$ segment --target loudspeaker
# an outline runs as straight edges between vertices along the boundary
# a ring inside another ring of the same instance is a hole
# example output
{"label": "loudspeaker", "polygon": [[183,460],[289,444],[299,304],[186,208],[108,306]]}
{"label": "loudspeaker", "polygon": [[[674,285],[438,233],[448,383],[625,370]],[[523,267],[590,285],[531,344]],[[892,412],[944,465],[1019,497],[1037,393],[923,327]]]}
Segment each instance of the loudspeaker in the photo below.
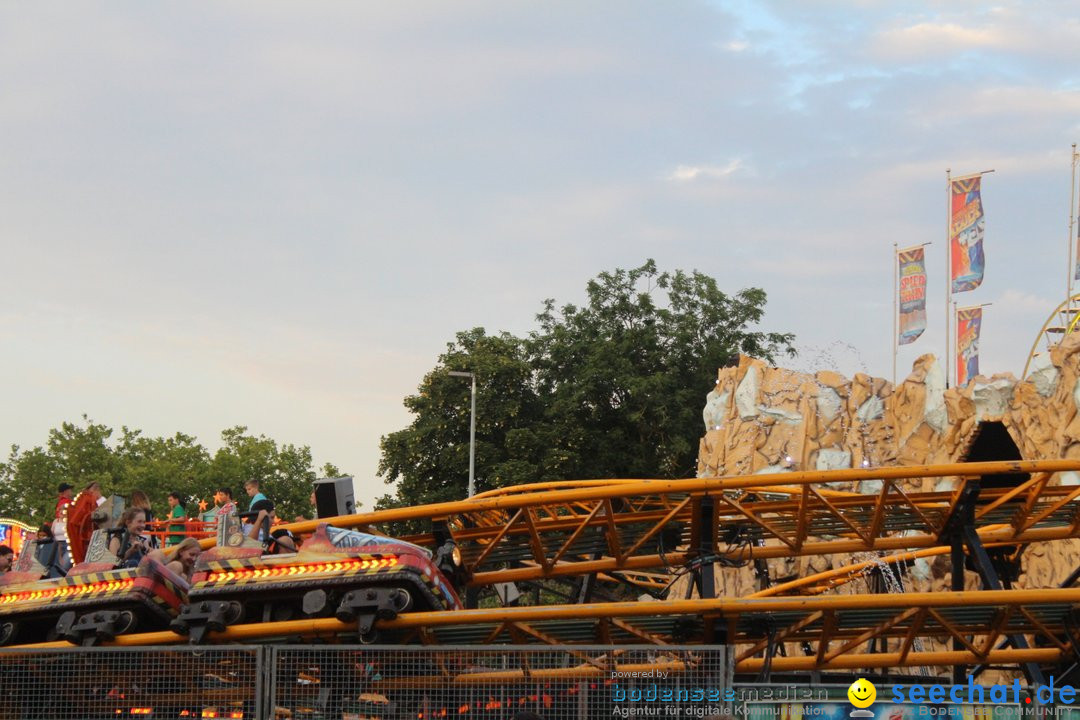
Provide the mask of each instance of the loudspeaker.
{"label": "loudspeaker", "polygon": [[316,509],[318,518],[325,518],[344,515],[350,515],[355,513],[355,506],[352,477],[343,477],[339,478],[328,478],[316,480],[315,485]]}

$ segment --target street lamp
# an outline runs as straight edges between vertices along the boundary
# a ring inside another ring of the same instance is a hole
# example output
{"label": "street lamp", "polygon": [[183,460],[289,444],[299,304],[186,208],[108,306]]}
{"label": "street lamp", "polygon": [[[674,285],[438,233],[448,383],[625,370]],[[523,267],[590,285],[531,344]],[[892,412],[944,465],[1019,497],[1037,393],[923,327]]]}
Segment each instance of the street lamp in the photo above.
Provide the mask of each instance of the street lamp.
{"label": "street lamp", "polygon": [[471,405],[470,438],[469,474],[468,487],[468,497],[472,497],[475,493],[475,441],[476,419],[476,378],[474,373],[461,371],[449,371],[447,375],[455,377],[464,377],[471,378]]}

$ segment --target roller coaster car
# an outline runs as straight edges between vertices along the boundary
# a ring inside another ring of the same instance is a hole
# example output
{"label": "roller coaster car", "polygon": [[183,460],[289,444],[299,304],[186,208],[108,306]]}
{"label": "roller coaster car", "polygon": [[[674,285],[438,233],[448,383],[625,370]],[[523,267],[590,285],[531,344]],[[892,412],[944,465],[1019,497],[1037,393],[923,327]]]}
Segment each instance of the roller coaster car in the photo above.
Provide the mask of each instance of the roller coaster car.
{"label": "roller coaster car", "polygon": [[0,576],[0,646],[16,642],[36,642],[63,638],[76,644],[91,645],[137,629],[144,630],[165,629],[187,601],[188,582],[167,568],[157,559],[146,557],[137,568],[115,569],[116,558],[100,551],[104,544],[104,535],[92,539],[88,556],[92,560],[73,566],[67,576],[42,580],[36,568],[19,567]]}
{"label": "roller coaster car", "polygon": [[320,524],[314,534],[294,552],[267,555],[263,543],[246,536],[234,514],[220,519],[217,545],[200,556],[193,579],[189,602],[172,626],[175,631],[189,635],[192,642],[201,642],[208,630],[219,631],[236,622],[265,622],[334,616],[345,622],[357,622],[357,634],[362,642],[374,640],[374,619],[389,619],[409,610],[449,610],[463,607],[448,576],[459,579],[460,555],[450,542],[433,557],[427,549],[399,540]]}

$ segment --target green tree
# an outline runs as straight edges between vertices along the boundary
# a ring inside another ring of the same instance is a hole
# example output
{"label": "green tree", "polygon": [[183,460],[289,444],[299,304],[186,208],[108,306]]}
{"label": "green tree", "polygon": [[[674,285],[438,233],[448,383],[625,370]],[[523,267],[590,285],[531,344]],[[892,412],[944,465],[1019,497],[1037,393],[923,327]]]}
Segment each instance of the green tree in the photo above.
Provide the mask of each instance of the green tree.
{"label": "green tree", "polygon": [[210,464],[210,474],[214,484],[230,487],[240,507],[246,510],[249,498],[243,493],[243,483],[250,479],[260,480],[262,492],[274,501],[279,518],[292,519],[295,515],[310,515],[309,500],[316,474],[314,470],[310,447],[287,444],[279,447],[275,441],[262,435],[257,437],[247,434],[247,427],[237,426],[222,432],[223,446],[215,454]]}
{"label": "green tree", "polygon": [[189,513],[197,512],[196,500],[212,496],[213,489],[210,477],[210,454],[193,436],[178,433],[169,438],[151,438],[143,436],[142,432],[123,427],[120,440],[115,451],[121,467],[121,479],[109,491],[129,498],[133,490],[140,489],[147,493],[158,519],[166,515],[168,493],[175,491],[183,497]]}
{"label": "green tree", "polygon": [[46,445],[24,452],[14,445],[0,478],[0,515],[8,514],[35,524],[50,522],[54,517],[58,485],[62,482],[70,483],[78,490],[95,481],[101,482],[105,488],[111,486],[120,478],[120,467],[108,443],[112,430],[106,426],[94,422],[84,415],[84,426],[66,422],[59,428],[50,430]]}
{"label": "green tree", "polygon": [[537,480],[631,477],[683,477],[693,475],[700,432],[700,410],[720,368],[729,365],[742,353],[772,361],[778,352],[793,354],[793,335],[752,329],[763,318],[767,295],[761,289],[746,289],[732,296],[722,292],[714,279],[698,272],[659,272],[651,259],[638,268],[603,273],[588,283],[586,304],[558,306],[548,299],[537,318],[539,327],[522,340],[505,333],[489,337],[482,328],[459,334],[405,405],[415,417],[409,427],[383,437],[379,473],[387,483],[398,482],[396,495],[380,498],[380,508],[463,498],[467,480],[469,402],[467,382],[446,375],[447,370],[475,371],[478,382],[476,474],[478,491]]}
{"label": "green tree", "polygon": [[659,272],[651,259],[639,268],[603,273],[588,283],[585,306],[566,305],[559,309],[549,299],[538,318],[541,328],[530,335],[529,348],[553,443],[544,462],[543,474],[549,478],[684,477],[693,475],[701,430],[700,417],[705,395],[714,386],[717,370],[737,361],[740,352],[773,362],[776,352],[794,353],[792,333],[769,333],[748,329],[762,319],[767,295],[760,289],[746,289],[731,297],[719,290],[715,279],[698,272]]}
{"label": "green tree", "polygon": [[[67,423],[49,432],[47,444],[24,451],[13,445],[7,461],[0,464],[0,516],[11,516],[37,525],[53,519],[58,484],[66,481],[80,490],[94,480],[100,482],[105,493],[129,497],[136,488],[147,493],[158,517],[165,516],[166,495],[174,490],[189,499],[188,512],[195,512],[197,499],[209,499],[217,487],[225,484],[238,494],[245,479],[258,478],[264,482],[265,492],[277,503],[279,516],[287,520],[298,514],[310,515],[309,495],[315,475],[310,447],[287,444],[280,446],[269,437],[248,435],[246,426],[233,427],[222,432],[223,446],[213,455],[192,436],[180,432],[170,437],[145,437],[141,431],[123,427],[115,447],[110,446],[113,430],[84,416],[82,425]],[[328,475],[339,476],[343,474],[334,464],[327,463],[322,470]],[[247,499],[240,494],[237,498],[245,508]]]}
{"label": "green tree", "polygon": [[437,366],[424,377],[417,394],[406,397],[404,404],[415,417],[409,427],[381,438],[382,455],[377,473],[389,483],[398,481],[397,495],[380,497],[377,508],[424,502],[431,503],[461,499],[467,487],[471,404],[469,379],[447,375],[452,370],[475,373],[477,382],[476,476],[477,491],[538,480],[537,445],[532,439],[536,425],[542,421],[541,406],[532,384],[532,371],[527,359],[524,341],[505,332],[492,337],[481,328],[459,333],[440,358]]}

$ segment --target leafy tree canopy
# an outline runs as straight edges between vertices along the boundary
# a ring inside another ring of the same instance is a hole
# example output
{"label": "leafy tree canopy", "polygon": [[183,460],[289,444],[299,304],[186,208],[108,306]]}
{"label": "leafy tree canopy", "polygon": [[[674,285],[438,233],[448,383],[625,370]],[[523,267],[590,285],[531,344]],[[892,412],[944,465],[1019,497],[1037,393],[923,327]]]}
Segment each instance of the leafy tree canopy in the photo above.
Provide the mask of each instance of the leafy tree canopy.
{"label": "leafy tree canopy", "polygon": [[[25,451],[13,445],[6,463],[0,463],[0,514],[37,524],[52,520],[59,483],[72,483],[77,492],[97,480],[107,495],[118,494],[128,499],[136,488],[147,493],[158,518],[167,516],[167,493],[175,491],[183,496],[189,515],[197,513],[200,498],[212,504],[212,495],[219,486],[229,487],[243,508],[248,503],[241,486],[248,479],[261,479],[264,492],[275,501],[279,517],[290,519],[297,515],[310,515],[311,484],[316,478],[309,446],[281,445],[263,435],[253,436],[242,425],[222,431],[222,445],[213,455],[193,437],[179,432],[171,437],[145,437],[141,431],[123,427],[116,442],[112,444],[113,430],[84,416],[83,424],[65,423],[49,432],[47,444]],[[321,469],[322,476],[342,476],[341,470],[329,463]]]}
{"label": "leafy tree canopy", "polygon": [[715,279],[698,272],[660,272],[650,259],[639,268],[602,273],[587,284],[587,301],[581,307],[547,300],[537,318],[539,327],[521,339],[504,332],[492,337],[482,327],[459,333],[405,404],[415,418],[408,427],[382,438],[379,473],[388,484],[397,482],[397,494],[382,496],[379,508],[460,499],[466,495],[469,446],[470,392],[468,379],[447,375],[450,370],[473,372],[477,377],[476,483],[478,492],[522,483],[566,479],[693,476],[705,394],[714,386],[717,369],[736,362],[740,352],[773,362],[776,353],[794,354],[792,334],[752,330],[763,318],[767,294],[753,287],[730,296],[719,289]]}

